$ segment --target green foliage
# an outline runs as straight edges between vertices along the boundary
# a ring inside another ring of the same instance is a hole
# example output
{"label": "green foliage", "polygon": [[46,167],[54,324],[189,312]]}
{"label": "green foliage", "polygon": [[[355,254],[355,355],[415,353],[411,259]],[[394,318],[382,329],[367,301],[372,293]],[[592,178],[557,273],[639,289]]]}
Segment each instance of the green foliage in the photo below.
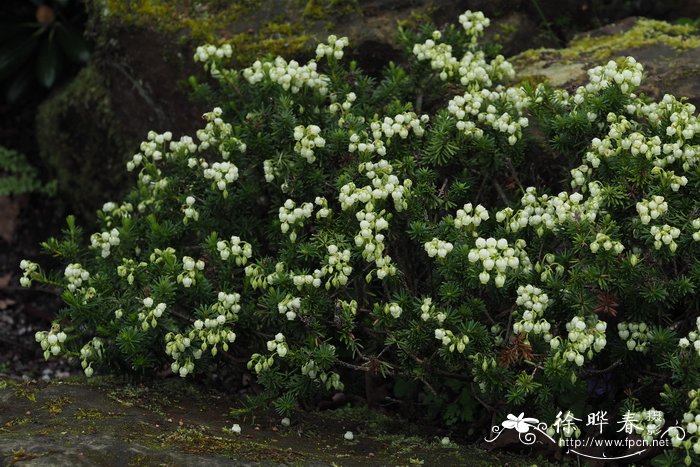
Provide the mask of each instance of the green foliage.
{"label": "green foliage", "polygon": [[[572,93],[546,86],[505,86],[515,77],[511,65],[476,44],[486,19],[473,14],[464,16],[463,29],[400,31],[407,57],[374,81],[355,65],[342,63],[344,38],[331,37],[317,49],[318,59],[303,65],[281,59],[259,61],[241,72],[227,68],[231,47],[201,46],[195,56],[219,85],[203,84],[197,91],[219,102],[194,138],[151,133],[126,168],[139,174],[136,186],[121,203],[105,203],[87,247],[72,219],[63,241],[48,241],[45,248],[68,263],[63,276],[65,307],[51,330],[37,335],[46,355],[79,355],[88,377],[96,368],[149,373],[168,365],[182,377],[207,373],[219,365],[252,372],[280,414],[289,414],[297,401],[312,401],[331,391],[363,392],[370,401],[382,392],[373,386],[393,386],[393,395],[448,424],[476,423],[502,414],[527,412],[551,423],[558,413],[660,406],[676,417],[685,409],[687,391],[700,387],[696,285],[700,279],[699,160],[700,126],[693,107],[668,95],[658,104],[636,95],[643,69],[632,57],[589,70],[590,82]],[[34,263],[24,261],[23,285],[49,280]]]}
{"label": "green foliage", "polygon": [[51,195],[55,194],[55,182],[44,184],[39,180],[36,168],[29,164],[25,156],[13,150],[0,146],[0,196],[16,195],[27,193],[40,193]]}

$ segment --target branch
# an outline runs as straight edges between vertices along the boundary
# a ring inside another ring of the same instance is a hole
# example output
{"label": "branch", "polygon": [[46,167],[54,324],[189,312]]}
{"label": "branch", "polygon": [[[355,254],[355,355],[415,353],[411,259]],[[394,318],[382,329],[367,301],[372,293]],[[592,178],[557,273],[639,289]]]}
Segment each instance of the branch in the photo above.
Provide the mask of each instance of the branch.
{"label": "branch", "polygon": [[477,394],[477,391],[474,391],[473,385],[472,387],[472,396],[483,406],[492,413],[496,413],[496,409],[492,406],[483,401]]}
{"label": "branch", "polygon": [[592,375],[605,373],[610,371],[614,369],[622,364],[621,360],[616,360],[615,362],[606,368],[598,370],[591,370],[585,371],[586,375]]}
{"label": "branch", "polygon": [[345,362],[340,360],[336,360],[337,363],[341,366],[351,369],[359,371],[369,372],[370,371],[369,367],[365,366],[360,366]]}
{"label": "branch", "polygon": [[492,183],[497,192],[506,205],[510,204],[509,203],[509,200],[499,183],[497,182],[495,178],[492,178]]}

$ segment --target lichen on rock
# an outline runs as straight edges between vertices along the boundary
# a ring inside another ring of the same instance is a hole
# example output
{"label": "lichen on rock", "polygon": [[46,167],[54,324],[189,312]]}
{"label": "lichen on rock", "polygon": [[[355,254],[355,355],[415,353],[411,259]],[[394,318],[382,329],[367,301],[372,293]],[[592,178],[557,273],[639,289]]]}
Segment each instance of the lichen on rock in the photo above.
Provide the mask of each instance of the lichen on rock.
{"label": "lichen on rock", "polygon": [[610,60],[630,55],[644,63],[647,76],[641,90],[656,98],[672,90],[677,94],[686,96],[693,102],[700,103],[700,85],[696,81],[688,78],[697,72],[700,67],[700,35],[696,27],[689,25],[675,25],[665,22],[642,18],[630,18],[575,37],[567,47],[562,49],[541,48],[528,50],[512,58],[511,62],[519,72],[519,76],[531,81],[549,81],[555,86],[573,86],[582,84],[586,79],[586,69]]}

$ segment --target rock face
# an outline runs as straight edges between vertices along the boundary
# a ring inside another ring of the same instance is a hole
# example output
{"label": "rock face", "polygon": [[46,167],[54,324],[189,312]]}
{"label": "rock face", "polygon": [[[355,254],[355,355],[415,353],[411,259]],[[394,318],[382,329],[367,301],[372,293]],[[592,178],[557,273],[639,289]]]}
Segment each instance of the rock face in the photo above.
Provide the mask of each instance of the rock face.
{"label": "rock face", "polygon": [[663,22],[639,18],[629,18],[620,22],[575,37],[566,49],[535,49],[524,52],[511,59],[520,78],[528,78],[536,81],[549,80],[554,86],[575,87],[587,81],[586,69],[620,57],[633,56],[645,66],[646,73],[641,90],[657,101],[666,93],[671,93],[677,97],[687,97],[695,106],[700,106],[700,80],[696,79],[700,71],[700,36],[694,27],[673,25]]}

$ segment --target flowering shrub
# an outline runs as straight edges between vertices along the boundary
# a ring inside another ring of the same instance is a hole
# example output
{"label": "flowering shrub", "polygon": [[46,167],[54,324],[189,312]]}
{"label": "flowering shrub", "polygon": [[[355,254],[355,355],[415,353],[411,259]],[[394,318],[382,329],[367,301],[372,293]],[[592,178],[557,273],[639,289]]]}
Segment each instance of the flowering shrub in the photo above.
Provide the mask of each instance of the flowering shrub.
{"label": "flowering shrub", "polygon": [[137,172],[137,185],[122,203],[107,203],[99,214],[99,228],[85,248],[81,229],[70,218],[64,239],[47,241],[43,247],[69,264],[64,274],[46,273],[31,261],[23,261],[23,286],[36,282],[62,287],[65,304],[50,332],[36,335],[47,355],[80,355],[87,374],[102,368],[145,373],[167,366],[182,377],[209,372],[217,365],[250,370],[283,415],[289,414],[298,399],[311,399],[331,390],[362,391],[357,374],[382,375],[400,399],[427,404],[426,417],[442,415],[446,423],[483,422],[485,413],[527,410],[543,420],[554,420],[557,413],[581,414],[587,409],[663,407],[668,420],[687,411],[687,391],[700,386],[696,288],[700,282],[700,169],[700,124],[693,106],[667,94],[659,103],[635,93],[643,77],[643,67],[630,56],[589,70],[589,83],[571,92],[544,85],[514,84],[514,70],[504,58],[479,48],[477,38],[489,22],[483,15],[465,12],[458,27],[399,32],[407,58],[403,65],[390,64],[380,80],[365,76],[355,63],[341,63],[347,39],[331,37],[306,64],[268,57],[239,72],[228,67],[229,47],[202,46],[195,56],[219,85],[199,84],[197,94],[225,104],[204,115],[206,125],[192,138],[151,132],[127,168]]}

